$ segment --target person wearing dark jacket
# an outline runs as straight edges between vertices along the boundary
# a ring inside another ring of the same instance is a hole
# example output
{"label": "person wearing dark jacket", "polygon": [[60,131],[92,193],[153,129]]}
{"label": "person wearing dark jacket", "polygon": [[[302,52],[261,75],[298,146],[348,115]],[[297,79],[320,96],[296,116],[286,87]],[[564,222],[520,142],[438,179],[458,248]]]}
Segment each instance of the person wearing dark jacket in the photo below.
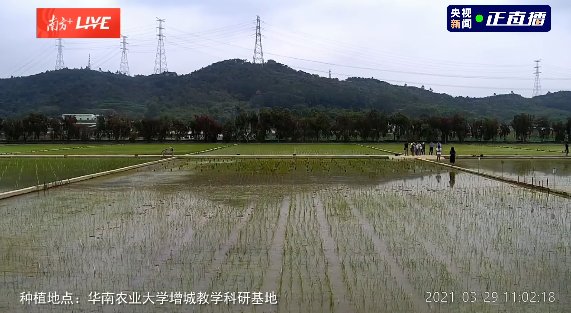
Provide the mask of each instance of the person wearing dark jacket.
{"label": "person wearing dark jacket", "polygon": [[453,164],[455,163],[456,156],[456,152],[454,148],[455,147],[451,147],[450,154],[449,159],[450,157],[450,163]]}

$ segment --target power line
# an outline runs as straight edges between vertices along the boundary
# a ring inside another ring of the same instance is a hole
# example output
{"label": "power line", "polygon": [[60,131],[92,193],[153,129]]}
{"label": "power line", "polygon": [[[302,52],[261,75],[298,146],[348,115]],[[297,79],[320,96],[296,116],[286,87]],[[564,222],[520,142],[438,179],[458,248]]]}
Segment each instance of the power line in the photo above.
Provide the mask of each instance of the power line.
{"label": "power line", "polygon": [[162,23],[166,20],[157,18],[158,23],[159,21],[158,32],[158,40],[154,72],[156,74],[160,74],[168,71],[167,66],[166,56],[164,44],[164,39],[163,28]]}
{"label": "power line", "polygon": [[25,63],[21,64],[16,64],[10,72],[12,73],[12,76],[17,76],[22,73],[26,71],[35,64],[42,61],[46,61],[47,55],[51,56],[54,51],[50,48],[51,44],[44,40],[41,44],[40,48],[35,50],[25,58]]}
{"label": "power line", "polygon": [[534,71],[535,77],[533,93],[533,97],[538,96],[541,94],[541,89],[540,78],[539,74],[542,73],[539,71],[540,67],[539,62],[540,64],[541,60],[536,60],[534,61],[536,64],[534,68],[535,68],[535,73]]}
{"label": "power line", "polygon": [[121,44],[122,44],[121,48],[122,54],[119,72],[122,74],[129,76],[129,68],[127,56],[127,47],[126,49],[127,41],[126,43],[127,36],[122,36],[122,40]]}
{"label": "power line", "polygon": [[[381,72],[385,72],[405,74],[410,74],[428,76],[440,77],[453,78],[476,79],[503,80],[507,79],[514,80],[529,80],[529,78],[521,77],[509,77],[489,76],[485,76],[457,75],[453,75],[433,73],[426,72],[406,71],[386,69],[377,68],[360,66],[340,64],[335,63],[316,60],[302,58],[267,52],[266,54],[302,61],[321,64],[342,67],[357,69],[377,71]],[[571,80],[571,78],[543,78],[549,80]]]}
{"label": "power line", "polygon": [[[480,86],[466,85],[444,84],[436,84],[430,83],[430,84],[418,82],[386,79],[381,80],[385,82],[396,83],[403,83],[409,85],[416,85],[420,86],[422,85],[443,87],[460,88],[480,89],[493,90],[511,91],[512,90],[522,90],[526,91],[533,90],[530,88],[521,88],[490,86]],[[342,76],[348,78],[357,77],[359,76],[354,74],[338,73],[329,71],[321,70],[310,68],[295,66],[295,69],[327,74],[330,73],[338,76]]]}
{"label": "power line", "polygon": [[260,18],[261,17],[257,16],[256,23],[256,34],[255,45],[253,57],[253,63],[256,64],[262,64],[263,66],[264,60],[263,56],[262,43],[262,39],[260,25]]}
{"label": "power line", "polygon": [[334,50],[345,49],[349,56],[354,56],[356,54],[360,54],[368,58],[375,57],[381,54],[390,58],[400,59],[404,62],[411,63],[411,61],[420,65],[423,65],[427,63],[454,67],[455,68],[466,65],[478,68],[485,66],[496,68],[497,67],[516,67],[521,68],[526,66],[523,64],[497,64],[481,63],[457,62],[448,60],[425,58],[420,58],[417,56],[411,57],[400,54],[396,54],[388,50],[372,50],[367,46],[356,46],[352,43],[345,43],[341,41],[315,35],[300,31],[296,31],[291,29],[283,30],[262,20],[263,25],[269,26],[269,30],[277,32],[280,34],[279,38],[281,39],[285,36],[290,37],[294,42],[298,42],[310,41],[312,46],[319,42],[325,45],[327,50]]}

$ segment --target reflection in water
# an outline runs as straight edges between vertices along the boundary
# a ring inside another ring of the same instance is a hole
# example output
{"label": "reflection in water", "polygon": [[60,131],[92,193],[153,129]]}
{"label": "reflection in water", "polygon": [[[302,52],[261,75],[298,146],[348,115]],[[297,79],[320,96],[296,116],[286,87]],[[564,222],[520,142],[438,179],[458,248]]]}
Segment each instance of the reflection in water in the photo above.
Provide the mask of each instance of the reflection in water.
{"label": "reflection in water", "polygon": [[449,184],[451,189],[452,188],[453,188],[456,182],[456,172],[451,171],[449,174],[450,178]]}
{"label": "reflection in water", "polygon": [[478,160],[470,159],[472,160],[461,160],[458,165],[462,167],[473,169],[480,168],[482,172],[511,179],[517,181],[532,182],[552,188],[565,191],[571,191],[571,159],[520,159],[512,160],[508,159],[504,160],[493,159],[481,160],[480,165]]}
{"label": "reflection in water", "polygon": [[437,181],[438,184],[440,184],[441,180],[441,175],[439,174],[438,173],[435,177]]}
{"label": "reflection in water", "polygon": [[533,159],[500,160],[496,159],[482,159],[479,163],[477,159],[465,159],[458,163],[459,166],[475,169],[479,167],[484,171],[496,173],[500,175],[503,173],[507,175],[516,176],[532,176],[553,175],[553,168],[557,168],[555,175],[564,177],[571,175],[571,159],[553,159],[549,160]]}

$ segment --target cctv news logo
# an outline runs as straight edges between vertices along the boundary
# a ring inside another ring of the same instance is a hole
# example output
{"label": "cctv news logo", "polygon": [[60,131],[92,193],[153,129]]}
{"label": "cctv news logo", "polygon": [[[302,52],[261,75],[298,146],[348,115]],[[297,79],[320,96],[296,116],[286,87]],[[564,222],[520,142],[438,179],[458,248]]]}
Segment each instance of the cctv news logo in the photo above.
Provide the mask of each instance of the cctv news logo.
{"label": "cctv news logo", "polygon": [[451,32],[548,32],[551,28],[551,7],[548,5],[450,5],[447,9],[447,29]]}
{"label": "cctv news logo", "polygon": [[37,38],[120,38],[120,8],[37,8],[37,26]]}

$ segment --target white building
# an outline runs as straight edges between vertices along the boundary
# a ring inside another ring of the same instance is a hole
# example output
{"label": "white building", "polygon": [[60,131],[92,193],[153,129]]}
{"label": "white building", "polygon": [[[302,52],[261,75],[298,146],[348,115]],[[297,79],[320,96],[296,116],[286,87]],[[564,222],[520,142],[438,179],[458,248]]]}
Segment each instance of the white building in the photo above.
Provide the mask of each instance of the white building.
{"label": "white building", "polygon": [[97,122],[97,119],[98,115],[92,114],[62,114],[62,118],[64,119],[69,116],[74,117],[76,118],[77,122],[78,125],[95,126],[96,126]]}

